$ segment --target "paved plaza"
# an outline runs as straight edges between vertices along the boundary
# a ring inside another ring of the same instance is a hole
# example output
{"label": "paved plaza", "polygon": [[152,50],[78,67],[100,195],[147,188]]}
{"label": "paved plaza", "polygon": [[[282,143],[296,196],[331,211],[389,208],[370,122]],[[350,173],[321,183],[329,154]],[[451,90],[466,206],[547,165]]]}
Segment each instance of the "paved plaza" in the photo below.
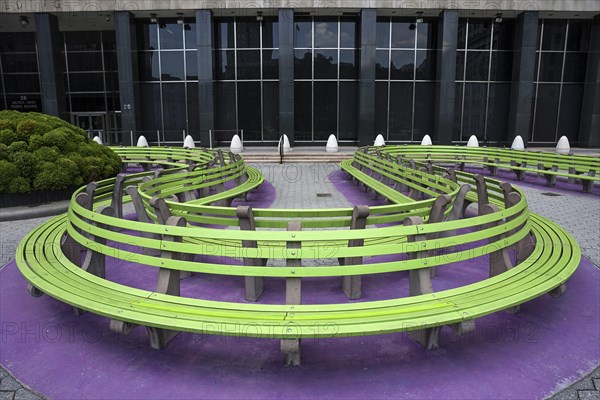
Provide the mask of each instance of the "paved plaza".
{"label": "paved plaza", "polygon": [[[331,208],[352,206],[336,189],[327,177],[340,168],[337,164],[251,164],[262,172],[265,177],[276,189],[276,196],[271,208]],[[531,210],[553,220],[568,230],[579,242],[583,254],[596,266],[600,266],[600,202],[597,196],[587,195],[580,192],[565,193],[564,191],[551,196],[552,189],[542,186],[521,185]],[[51,217],[8,222],[0,222],[0,265],[3,266],[14,258],[16,248],[20,240],[33,228]],[[560,392],[553,399],[577,399],[584,400],[600,398],[600,368],[586,378],[568,387],[568,383],[557,382],[556,390]],[[4,370],[0,368],[0,400],[35,399],[39,397],[25,388]]]}

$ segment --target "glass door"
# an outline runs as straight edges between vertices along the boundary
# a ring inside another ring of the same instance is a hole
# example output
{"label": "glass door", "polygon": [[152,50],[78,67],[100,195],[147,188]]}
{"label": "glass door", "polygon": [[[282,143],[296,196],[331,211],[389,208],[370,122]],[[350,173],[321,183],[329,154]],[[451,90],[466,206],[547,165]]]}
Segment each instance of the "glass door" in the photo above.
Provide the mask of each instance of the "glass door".
{"label": "glass door", "polygon": [[88,137],[91,138],[98,136],[103,142],[109,138],[105,138],[106,122],[106,113],[89,113],[85,114],[74,114],[74,124],[79,127],[83,129],[88,133]]}

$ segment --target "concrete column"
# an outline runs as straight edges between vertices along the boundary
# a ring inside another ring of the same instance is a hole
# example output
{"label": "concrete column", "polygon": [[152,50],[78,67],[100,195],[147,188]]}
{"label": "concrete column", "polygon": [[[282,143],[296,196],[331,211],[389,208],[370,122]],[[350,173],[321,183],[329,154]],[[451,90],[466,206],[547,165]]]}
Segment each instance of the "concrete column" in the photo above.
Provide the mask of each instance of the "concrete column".
{"label": "concrete column", "polygon": [[60,50],[61,44],[57,17],[51,14],[45,13],[36,13],[35,16],[39,71],[42,102],[42,111],[47,114],[60,117],[64,119],[68,119],[65,95],[63,72],[63,65]]}
{"label": "concrete column", "polygon": [[458,20],[459,16],[457,10],[445,10],[440,13],[440,21],[438,35],[438,50],[436,74],[436,98],[434,116],[434,129],[432,141],[436,144],[441,144],[446,145],[451,144],[456,96],[455,91],[457,44],[458,26]]}
{"label": "concrete column", "polygon": [[198,113],[199,117],[200,139],[202,146],[208,147],[210,142],[209,131],[214,131],[215,127],[214,92],[214,36],[213,15],[211,10],[196,10],[197,41],[198,77],[199,103],[199,108]]}
{"label": "concrete column", "polygon": [[588,55],[585,85],[583,97],[579,139],[580,146],[587,147],[600,147],[600,49],[600,14],[595,16],[593,20],[590,44],[590,49]]}
{"label": "concrete column", "polygon": [[512,77],[511,95],[508,122],[508,131],[505,140],[509,146],[516,135],[520,135],[523,139],[526,147],[531,134],[530,129],[533,116],[534,87],[535,71],[535,63],[537,40],[539,16],[537,11],[525,11],[518,15],[516,25]]}
{"label": "concrete column", "polygon": [[360,60],[359,115],[359,130],[358,135],[359,145],[363,146],[372,144],[375,138],[375,69],[376,47],[376,9],[361,9],[360,32]]}
{"label": "concrete column", "polygon": [[279,33],[279,123],[280,133],[288,136],[292,147],[294,143],[294,13],[293,9],[279,9],[278,17]]}
{"label": "concrete column", "polygon": [[[115,12],[115,28],[120,97],[122,129],[125,133],[121,136],[121,143],[124,145],[135,145],[136,135],[137,130],[141,127],[141,107],[139,91],[138,62],[135,24],[134,15],[126,11]],[[131,144],[131,139],[130,130],[134,133],[133,138],[134,142]]]}

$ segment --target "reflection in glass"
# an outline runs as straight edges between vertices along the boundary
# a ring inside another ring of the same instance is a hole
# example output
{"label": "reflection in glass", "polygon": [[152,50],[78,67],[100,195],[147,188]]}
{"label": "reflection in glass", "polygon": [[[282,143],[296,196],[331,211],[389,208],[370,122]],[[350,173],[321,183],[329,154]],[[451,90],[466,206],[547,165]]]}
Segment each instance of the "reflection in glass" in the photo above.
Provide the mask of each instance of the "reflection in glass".
{"label": "reflection in glass", "polygon": [[543,20],[543,37],[542,50],[564,50],[566,31],[566,20]]}
{"label": "reflection in glass", "polygon": [[186,23],[186,26],[190,27],[186,30],[184,25],[185,47],[187,49],[192,49],[196,50],[197,48],[197,28],[196,23]]}
{"label": "reflection in glass", "polygon": [[237,24],[236,28],[237,48],[260,48],[260,22],[256,21],[256,18],[237,18],[236,22]]}
{"label": "reflection in glass", "polygon": [[437,47],[437,20],[433,19],[427,19],[422,23],[417,24],[417,48],[436,49]]}
{"label": "reflection in glass", "polygon": [[417,51],[416,58],[416,80],[436,80],[436,51]]}
{"label": "reflection in glass", "polygon": [[546,82],[560,82],[562,73],[563,53],[561,52],[559,53],[542,53],[541,57],[541,61],[539,81]]}
{"label": "reflection in glass", "polygon": [[502,23],[494,23],[494,33],[492,47],[495,50],[512,50],[513,48],[514,37],[515,27],[515,20],[511,19],[503,18]]}
{"label": "reflection in glass", "polygon": [[216,48],[220,49],[225,48],[234,48],[235,43],[234,32],[234,18],[222,18],[224,19],[217,20],[215,24],[216,28],[215,42]]}
{"label": "reflection in glass", "polygon": [[191,80],[198,80],[198,64],[197,51],[186,51],[185,56],[186,54],[186,79]]}
{"label": "reflection in glass", "polygon": [[412,140],[412,111],[413,83],[395,82],[390,82],[390,98],[389,133],[389,141],[408,141]]}
{"label": "reflection in glass", "polygon": [[179,52],[161,52],[161,79],[164,81],[179,81],[185,79],[184,70],[184,58],[183,51]]}
{"label": "reflection in glass", "polygon": [[308,18],[297,18],[294,23],[294,48],[312,48],[312,21]]}
{"label": "reflection in glass", "polygon": [[166,23],[166,27],[159,29],[160,41],[161,50],[168,49],[183,49],[183,25],[179,24],[175,22]]}
{"label": "reflection in glass", "polygon": [[220,51],[216,51],[216,80],[231,80],[235,79],[235,52],[232,50],[224,50]]}
{"label": "reflection in glass", "polygon": [[314,71],[314,79],[337,79],[337,69],[338,59],[337,50],[315,50]]}
{"label": "reflection in glass", "polygon": [[245,51],[237,51],[237,57],[238,79],[245,80],[256,79],[260,79],[260,50],[249,50]]}
{"label": "reflection in glass", "polygon": [[263,50],[263,79],[278,79],[279,75],[279,50]]}
{"label": "reflection in glass", "polygon": [[490,44],[492,21],[491,19],[486,19],[470,18],[468,21],[468,32],[467,45],[468,49],[490,49]]}
{"label": "reflection in glass", "polygon": [[342,17],[340,20],[340,48],[357,48],[357,24],[356,20]]}
{"label": "reflection in glass", "polygon": [[468,81],[484,81],[488,80],[489,64],[489,52],[473,51],[468,51],[466,61],[466,75],[465,79]]}
{"label": "reflection in glass", "polygon": [[263,48],[279,48],[279,32],[277,19],[275,18],[264,17],[263,26]]}
{"label": "reflection in glass", "polygon": [[416,25],[412,21],[392,19],[392,25],[391,48],[414,48],[415,43]]}
{"label": "reflection in glass", "polygon": [[158,25],[138,20],[136,24],[136,28],[137,50],[158,50]]}
{"label": "reflection in glass", "polygon": [[391,80],[412,80],[414,75],[414,51],[399,51],[393,50],[391,57]]}
{"label": "reflection in glass", "polygon": [[328,20],[319,18],[315,18],[314,27],[314,36],[315,48],[338,48],[338,24],[337,19],[333,20]]}
{"label": "reflection in glass", "polygon": [[389,48],[390,42],[390,19],[388,18],[378,17],[376,25],[376,48]]}
{"label": "reflection in glass", "polygon": [[492,56],[491,73],[490,80],[495,81],[511,81],[512,75],[513,56],[513,52],[492,52]]}
{"label": "reflection in glass", "polygon": [[389,51],[385,50],[376,50],[376,57],[375,61],[376,65],[376,79],[389,79]]}
{"label": "reflection in glass", "polygon": [[357,64],[358,66],[357,56],[357,52],[354,50],[340,50],[340,79],[358,79],[358,71]]}
{"label": "reflection in glass", "polygon": [[312,52],[309,50],[295,50],[295,66],[294,73],[295,79],[312,79]]}
{"label": "reflection in glass", "polygon": [[140,81],[152,81],[160,79],[159,64],[159,56],[157,51],[152,52],[139,52],[138,55],[139,75]]}

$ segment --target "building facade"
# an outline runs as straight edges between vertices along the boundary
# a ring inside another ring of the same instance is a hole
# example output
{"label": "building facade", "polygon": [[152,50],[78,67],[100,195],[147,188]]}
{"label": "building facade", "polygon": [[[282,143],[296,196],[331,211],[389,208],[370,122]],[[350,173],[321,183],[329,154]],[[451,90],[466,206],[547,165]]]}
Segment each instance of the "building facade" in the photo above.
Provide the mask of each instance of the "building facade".
{"label": "building facade", "polygon": [[151,1],[123,2],[5,1],[0,15],[0,109],[39,111],[59,116],[103,138],[105,142],[129,144],[142,134],[155,144],[179,144],[188,133],[204,146],[227,143],[235,133],[242,134],[245,145],[272,145],[285,133],[295,145],[322,145],[332,133],[342,145],[369,145],[379,133],[390,143],[418,142],[428,133],[436,144],[464,143],[473,134],[486,145],[509,145],[518,133],[531,145],[554,145],[560,136],[568,136],[572,146],[600,147],[600,0],[468,1],[339,0],[326,2],[306,1]]}

